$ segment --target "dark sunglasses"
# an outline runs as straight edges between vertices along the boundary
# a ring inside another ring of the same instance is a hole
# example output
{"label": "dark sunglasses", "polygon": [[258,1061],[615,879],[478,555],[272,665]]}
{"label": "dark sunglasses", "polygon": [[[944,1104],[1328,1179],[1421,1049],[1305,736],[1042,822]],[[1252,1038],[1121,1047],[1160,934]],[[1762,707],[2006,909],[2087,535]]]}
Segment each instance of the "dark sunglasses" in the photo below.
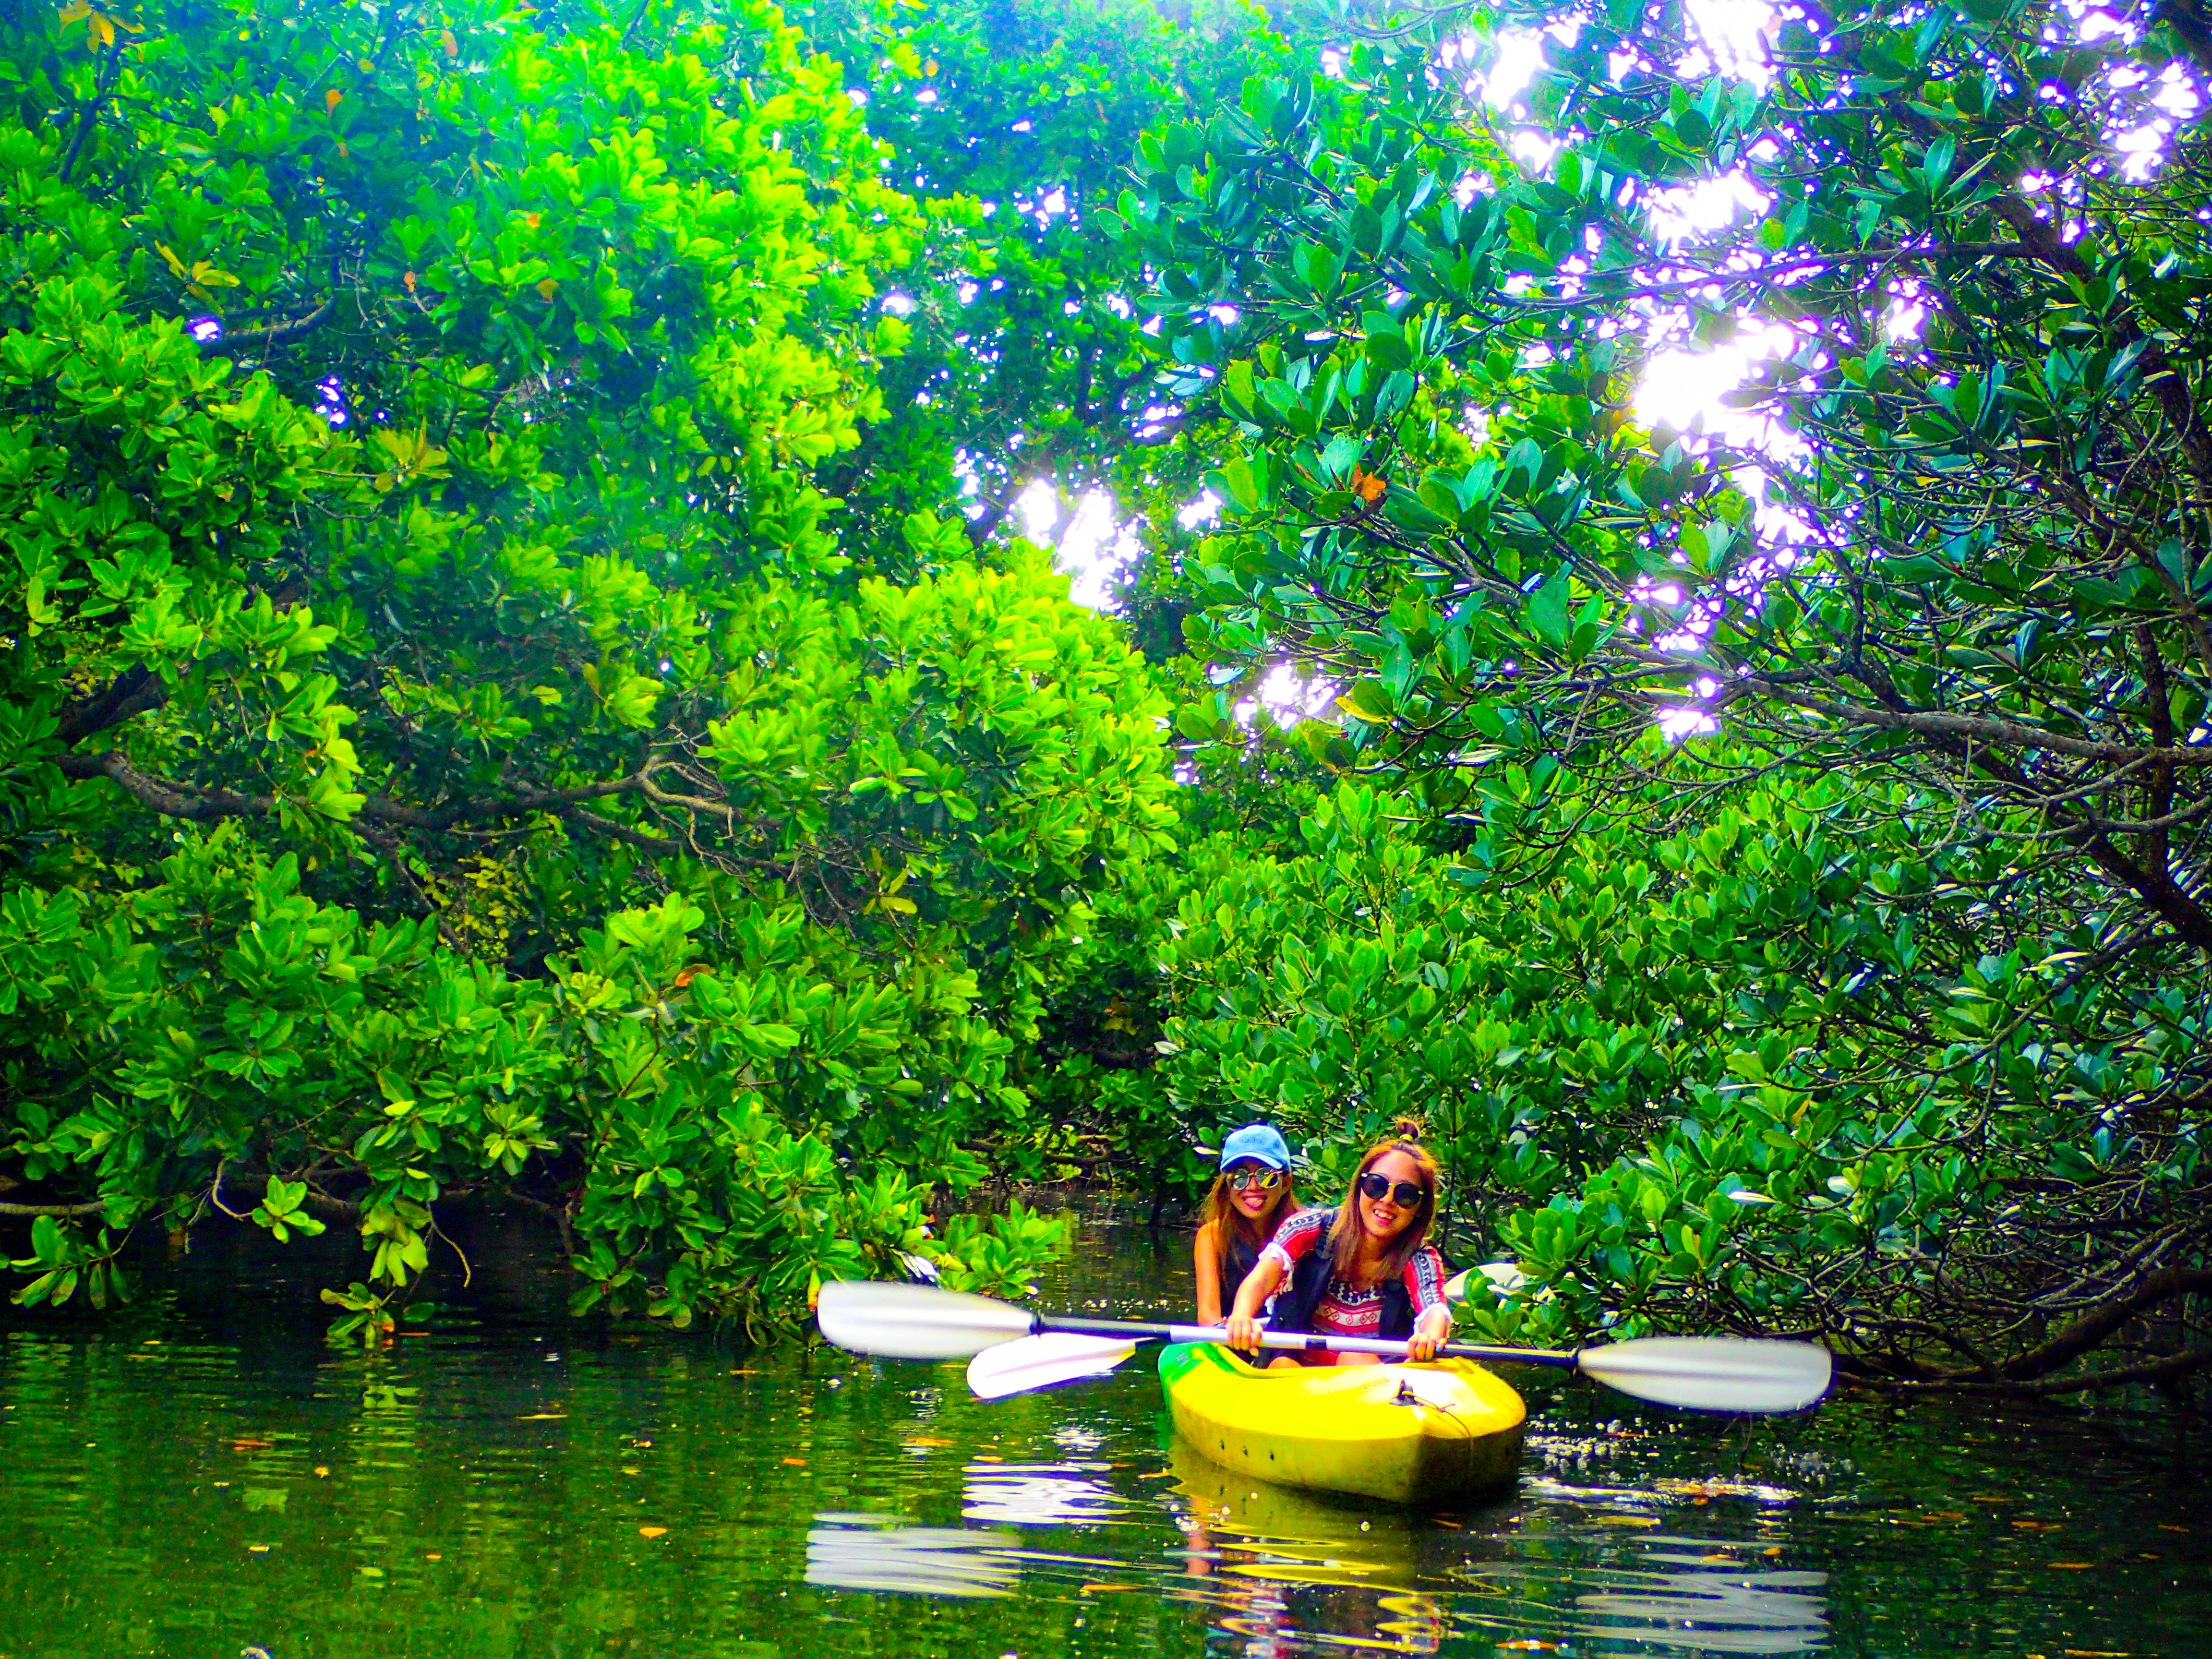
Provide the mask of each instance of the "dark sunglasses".
{"label": "dark sunglasses", "polygon": [[1256,1188],[1262,1191],[1273,1191],[1282,1182],[1282,1171],[1263,1166],[1235,1169],[1226,1173],[1231,1188],[1240,1189]]}
{"label": "dark sunglasses", "polygon": [[1392,1182],[1378,1174],[1370,1172],[1361,1176],[1357,1183],[1359,1193],[1370,1200],[1380,1201],[1387,1196],[1393,1198],[1399,1207],[1409,1210],[1418,1208],[1425,1196],[1422,1188],[1414,1183],[1407,1182]]}

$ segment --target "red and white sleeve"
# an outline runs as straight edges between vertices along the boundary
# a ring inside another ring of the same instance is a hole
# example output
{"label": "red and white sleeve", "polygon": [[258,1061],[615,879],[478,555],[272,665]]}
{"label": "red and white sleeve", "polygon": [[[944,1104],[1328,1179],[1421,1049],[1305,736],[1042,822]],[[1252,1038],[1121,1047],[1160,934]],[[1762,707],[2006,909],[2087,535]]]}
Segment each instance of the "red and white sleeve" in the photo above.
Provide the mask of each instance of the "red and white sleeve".
{"label": "red and white sleeve", "polygon": [[1285,1221],[1261,1252],[1261,1260],[1274,1259],[1286,1278],[1297,1261],[1310,1253],[1326,1231],[1332,1214],[1328,1210],[1306,1210]]}
{"label": "red and white sleeve", "polygon": [[1402,1277],[1417,1316],[1431,1308],[1445,1304],[1443,1263],[1436,1249],[1425,1244],[1407,1262]]}

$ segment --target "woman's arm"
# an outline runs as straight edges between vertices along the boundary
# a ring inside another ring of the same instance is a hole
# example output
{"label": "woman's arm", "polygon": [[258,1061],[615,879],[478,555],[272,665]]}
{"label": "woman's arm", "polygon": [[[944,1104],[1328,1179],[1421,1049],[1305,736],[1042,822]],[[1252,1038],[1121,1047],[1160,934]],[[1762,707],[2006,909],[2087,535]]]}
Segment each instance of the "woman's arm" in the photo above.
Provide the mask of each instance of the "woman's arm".
{"label": "woman's arm", "polygon": [[1194,1249],[1194,1297],[1198,1324],[1211,1325],[1221,1322],[1224,1316],[1220,1303],[1221,1265],[1215,1227],[1210,1223],[1201,1225],[1196,1234]]}
{"label": "woman's arm", "polygon": [[1407,1351],[1408,1358],[1416,1361],[1426,1361],[1433,1358],[1438,1348],[1449,1340],[1453,1322],[1449,1304],[1441,1304],[1424,1310],[1416,1317]]}
{"label": "woman's arm", "polygon": [[1257,1352],[1261,1325],[1257,1314],[1281,1283],[1284,1271],[1280,1260],[1271,1251],[1264,1253],[1236,1292],[1235,1305],[1227,1321],[1230,1344],[1249,1352]]}
{"label": "woman's arm", "polygon": [[1431,1247],[1423,1246],[1407,1264],[1403,1279],[1417,1311],[1408,1344],[1408,1358],[1423,1362],[1434,1358],[1437,1349],[1448,1340],[1453,1324],[1450,1305],[1443,1291],[1443,1261]]}

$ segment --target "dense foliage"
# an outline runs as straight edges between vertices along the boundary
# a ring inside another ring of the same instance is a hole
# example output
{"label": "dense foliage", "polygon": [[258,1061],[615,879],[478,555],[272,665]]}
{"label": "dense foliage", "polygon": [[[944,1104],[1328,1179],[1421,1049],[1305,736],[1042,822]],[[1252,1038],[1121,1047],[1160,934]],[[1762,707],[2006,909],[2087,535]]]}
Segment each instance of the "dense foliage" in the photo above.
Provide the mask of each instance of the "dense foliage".
{"label": "dense foliage", "polygon": [[[2037,1389],[2179,1375],[2211,1357],[2204,1123],[2212,545],[2203,15],[2185,2],[2094,27],[2051,6],[1977,0],[1955,12],[1784,6],[1751,33],[1678,5],[1434,13],[986,3],[370,9],[338,1],[109,12],[80,3],[9,21],[0,453],[12,563],[0,592],[0,1162],[32,1301],[117,1291],[126,1238],[231,1212],[283,1237],[343,1221],[369,1253],[341,1323],[374,1334],[423,1275],[457,1204],[551,1221],[595,1304],[787,1326],[815,1278],[933,1257],[951,1282],[1018,1288],[1057,1232],[1026,1212],[945,1218],[983,1180],[1092,1174],[1154,1204],[1189,1188],[1223,1127],[1267,1114],[1307,1146],[1322,1189],[1363,1139],[1411,1113],[1445,1159],[1454,1249],[1511,1255],[1528,1284],[1468,1318],[1500,1336],[1705,1326],[1817,1332],[1907,1382]],[[1018,527],[1034,489],[1109,492],[1147,545],[1115,617],[1086,611]]]}
{"label": "dense foliage", "polygon": [[244,5],[144,19],[43,15],[14,33],[4,441],[9,535],[0,1008],[9,1018],[1,1091],[18,1179],[76,1188],[36,1230],[32,1297],[105,1296],[124,1229],[243,1206],[278,1235],[341,1216],[374,1251],[366,1280],[336,1296],[371,1326],[429,1261],[440,1206],[462,1196],[549,1209],[573,1238],[586,1292],[776,1323],[803,1311],[810,1277],[940,1254],[953,1279],[1016,1285],[1042,1236],[1025,1222],[925,1242],[928,1191],[984,1174],[963,1143],[1024,1114],[1008,1059],[1031,1030],[1084,888],[1165,839],[1163,700],[1107,621],[1069,605],[1064,580],[1019,544],[979,560],[961,528],[921,510],[848,537],[814,475],[856,445],[907,328],[872,303],[928,231],[924,206],[894,189],[842,74],[763,6],[544,25],[495,8],[412,18],[335,4],[265,22]]}
{"label": "dense foliage", "polygon": [[[1304,727],[1317,759],[1401,780],[1411,821],[1439,823],[1486,890],[1413,951],[1443,996],[1501,940],[1535,983],[1481,988],[1513,1016],[1541,996],[1554,1029],[1497,1034],[1588,1102],[1529,1138],[1566,1165],[1549,1203],[1505,1228],[1548,1297],[1506,1322],[1646,1302],[1654,1279],[1753,1322],[1788,1310],[1912,1377],[2048,1387],[2084,1352],[2126,1334],[2111,1376],[2177,1375],[2212,1354],[2187,1312],[2208,1286],[2205,829],[2212,543],[2207,533],[2205,149],[2189,122],[2210,55],[2192,8],[2107,31],[2000,0],[1955,12],[1778,9],[1771,37],[1729,38],[1692,9],[1617,4],[1542,39],[1548,64],[1510,111],[1468,97],[1468,42],[1361,46],[1339,77],[1252,83],[1241,104],[1148,141],[1121,228],[1152,265],[1183,392],[1234,434],[1214,481],[1228,517],[1180,577],[1207,609],[1193,641],[1224,662],[1298,664],[1340,684],[1342,722]],[[1617,1079],[1633,1112],[1594,1164],[1577,1137],[1607,1126]],[[1198,736],[1227,736],[1230,692],[1185,718]],[[1724,398],[1685,413],[1668,382],[1702,377]],[[1448,1059],[1442,1121],[1473,1109]],[[1269,1017],[1304,1036],[1273,977]]]}

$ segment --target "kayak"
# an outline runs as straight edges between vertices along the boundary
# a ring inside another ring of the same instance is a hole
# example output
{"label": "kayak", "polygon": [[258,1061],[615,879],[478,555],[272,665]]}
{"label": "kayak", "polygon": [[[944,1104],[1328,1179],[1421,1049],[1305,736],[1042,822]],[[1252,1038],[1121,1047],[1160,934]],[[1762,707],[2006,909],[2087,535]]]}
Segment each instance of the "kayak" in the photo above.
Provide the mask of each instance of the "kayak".
{"label": "kayak", "polygon": [[1258,1370],[1221,1344],[1182,1344],[1167,1346],[1158,1359],[1162,1384],[1179,1435],[1193,1448],[1226,1468],[1280,1485],[1372,1498],[1407,1506],[1429,1506],[1511,1483],[1518,1473],[1525,1409],[1518,1395],[1498,1377],[1468,1361]]}

